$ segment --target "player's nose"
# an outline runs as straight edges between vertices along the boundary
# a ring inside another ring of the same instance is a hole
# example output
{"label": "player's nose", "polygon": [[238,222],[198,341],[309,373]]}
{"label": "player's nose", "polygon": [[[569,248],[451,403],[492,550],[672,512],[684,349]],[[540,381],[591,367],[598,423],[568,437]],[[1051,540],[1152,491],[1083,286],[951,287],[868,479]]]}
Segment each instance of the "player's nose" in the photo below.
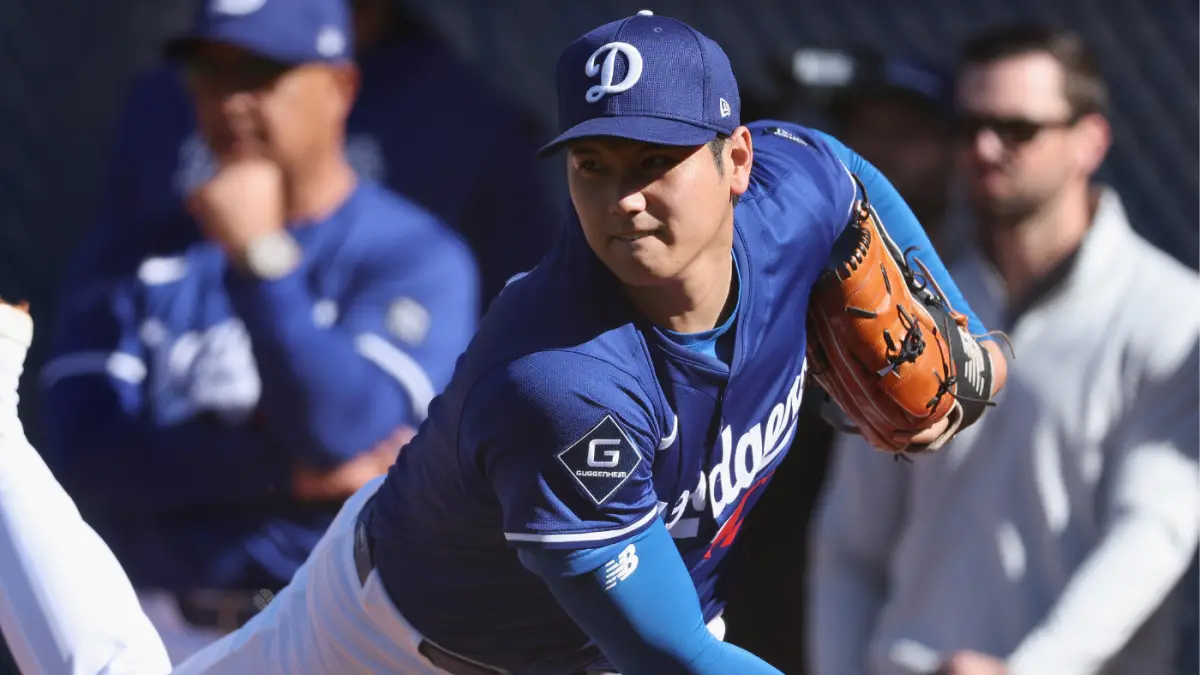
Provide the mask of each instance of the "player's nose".
{"label": "player's nose", "polygon": [[609,210],[610,214],[626,217],[631,217],[645,211],[646,207],[646,199],[644,193],[640,190],[622,190],[620,194],[610,203]]}
{"label": "player's nose", "polygon": [[985,162],[991,163],[1000,161],[1004,154],[1004,145],[998,134],[989,128],[978,131],[968,142],[971,150],[976,157]]}

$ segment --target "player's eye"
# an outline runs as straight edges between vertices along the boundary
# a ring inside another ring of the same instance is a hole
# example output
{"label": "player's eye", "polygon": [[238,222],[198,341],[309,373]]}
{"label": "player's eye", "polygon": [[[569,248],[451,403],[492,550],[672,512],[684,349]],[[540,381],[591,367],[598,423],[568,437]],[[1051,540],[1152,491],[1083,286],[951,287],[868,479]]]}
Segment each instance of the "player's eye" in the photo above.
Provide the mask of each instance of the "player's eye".
{"label": "player's eye", "polygon": [[598,174],[602,169],[601,163],[594,159],[577,159],[575,163],[576,170],[586,175]]}
{"label": "player's eye", "polygon": [[679,159],[670,155],[658,154],[660,155],[651,155],[642,159],[641,164],[642,170],[657,173],[664,173],[677,165],[680,161]]}

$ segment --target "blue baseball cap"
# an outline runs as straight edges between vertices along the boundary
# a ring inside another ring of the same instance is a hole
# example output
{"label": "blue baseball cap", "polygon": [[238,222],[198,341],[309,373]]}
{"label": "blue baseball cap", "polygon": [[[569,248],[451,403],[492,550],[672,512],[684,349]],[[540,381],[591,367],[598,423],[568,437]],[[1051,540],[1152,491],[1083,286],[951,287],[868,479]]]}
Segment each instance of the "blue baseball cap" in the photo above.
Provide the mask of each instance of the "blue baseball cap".
{"label": "blue baseball cap", "polygon": [[288,65],[315,62],[338,62],[350,58],[353,52],[353,36],[351,10],[347,0],[205,0],[199,8],[196,20],[188,33],[167,43],[166,56],[177,59],[186,58],[199,43],[218,42],[238,46],[260,56]]}
{"label": "blue baseball cap", "polygon": [[538,151],[539,157],[554,153],[570,140],[594,136],[616,137],[658,144],[682,146],[701,145],[714,139],[718,134],[729,135],[740,125],[740,96],[728,57],[718,44],[685,23],[644,10],[633,16],[606,24],[578,38],[561,54],[557,69],[557,83],[559,135]]}
{"label": "blue baseball cap", "polygon": [[[948,72],[927,61],[912,56],[892,56],[867,48],[860,48],[841,55],[848,67],[842,80],[823,83],[832,86],[833,90],[828,110],[834,117],[842,117],[860,102],[892,97],[910,101],[940,116],[949,116],[953,108],[953,79]],[[801,85],[819,84],[805,77],[803,69],[797,67],[794,72]],[[801,63],[799,52],[794,66]]]}

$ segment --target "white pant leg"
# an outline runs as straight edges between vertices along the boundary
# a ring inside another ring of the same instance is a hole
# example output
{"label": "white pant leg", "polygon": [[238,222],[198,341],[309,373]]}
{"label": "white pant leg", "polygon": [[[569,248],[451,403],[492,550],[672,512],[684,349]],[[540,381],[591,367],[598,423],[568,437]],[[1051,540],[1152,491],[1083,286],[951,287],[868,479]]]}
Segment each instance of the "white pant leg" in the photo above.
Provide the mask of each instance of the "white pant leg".
{"label": "white pant leg", "polygon": [[372,571],[365,585],[360,583],[353,557],[355,527],[359,512],[384,479],[380,476],[367,484],[348,500],[291,582],[262,611],[241,628],[188,659],[175,670],[173,675],[240,675],[248,672],[260,675],[372,675],[382,672],[397,675],[446,675],[417,651],[422,638],[393,605],[380,581],[377,571]]}
{"label": "white pant leg", "polygon": [[22,672],[46,675],[160,675],[172,669],[165,649],[139,605],[130,582],[108,547],[81,517],[74,504],[26,438],[16,412],[17,384],[32,331],[29,316],[10,306],[0,304],[0,627]]}
{"label": "white pant leg", "polygon": [[193,626],[184,617],[175,598],[169,592],[138,590],[138,598],[142,609],[159,635],[167,651],[172,663],[180,663],[209,645],[219,640],[226,633],[213,629]]}

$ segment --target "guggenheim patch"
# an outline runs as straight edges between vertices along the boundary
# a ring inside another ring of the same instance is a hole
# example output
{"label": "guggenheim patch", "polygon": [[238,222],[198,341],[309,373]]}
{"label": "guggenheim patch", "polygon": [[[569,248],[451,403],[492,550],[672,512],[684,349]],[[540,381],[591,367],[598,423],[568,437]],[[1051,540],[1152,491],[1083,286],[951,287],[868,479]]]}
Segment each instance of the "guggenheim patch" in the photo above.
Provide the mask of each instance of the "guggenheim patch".
{"label": "guggenheim patch", "polygon": [[596,505],[603,504],[626,482],[643,460],[639,451],[622,428],[609,414],[603,420],[581,438],[556,456],[577,483]]}

